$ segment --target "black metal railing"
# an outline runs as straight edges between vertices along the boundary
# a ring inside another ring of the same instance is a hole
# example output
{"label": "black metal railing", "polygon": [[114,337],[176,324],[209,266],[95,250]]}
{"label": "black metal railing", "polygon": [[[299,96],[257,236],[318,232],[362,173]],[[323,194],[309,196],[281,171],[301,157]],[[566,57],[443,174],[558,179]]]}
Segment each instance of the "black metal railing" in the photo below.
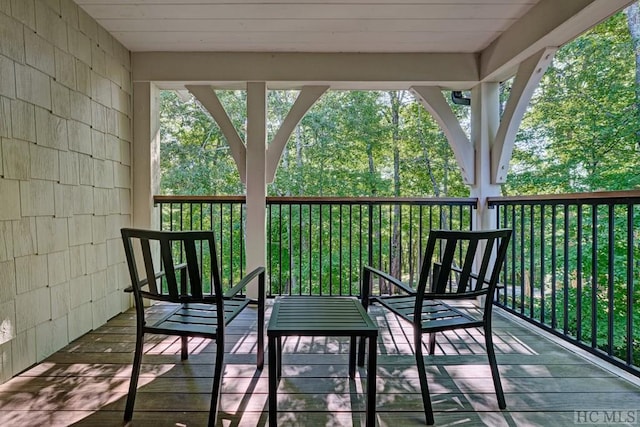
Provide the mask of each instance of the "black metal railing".
{"label": "black metal railing", "polygon": [[[506,310],[635,374],[640,376],[640,191],[527,197],[497,197],[488,199],[489,206],[495,209],[498,225],[514,231],[501,279],[503,286],[495,302]],[[477,204],[477,199],[274,198],[267,200],[267,265],[269,280],[268,295],[360,295],[360,270],[365,263],[390,272],[412,285],[416,282],[428,231],[433,228],[471,229],[473,211]],[[211,229],[215,232],[223,279],[231,284],[244,273],[245,217],[245,200],[243,196],[221,197],[156,196],[155,201],[160,208],[161,229]]]}
{"label": "black metal railing", "polygon": [[476,199],[343,198],[269,198],[267,202],[267,268],[270,273],[271,295],[360,295],[360,277],[363,265],[371,265],[391,272],[411,285],[416,281],[428,230],[434,228],[471,229],[472,210],[476,207]]}
{"label": "black metal railing", "polygon": [[[372,265],[392,272],[411,285],[416,281],[428,230],[432,228],[471,229],[473,211],[478,203],[476,199],[450,199],[382,198],[268,197],[267,202],[267,267],[269,279],[268,295],[360,295],[360,274],[363,264]],[[215,196],[156,196],[154,199],[160,210],[160,228],[164,230],[211,229],[215,234],[222,279],[230,283],[241,277],[245,269],[244,246],[245,201],[244,196],[219,197]]]}
{"label": "black metal railing", "polygon": [[488,205],[496,209],[498,224],[514,231],[502,277],[505,288],[498,297],[497,305],[635,374],[640,373],[640,191],[526,197],[507,197],[489,198]]}

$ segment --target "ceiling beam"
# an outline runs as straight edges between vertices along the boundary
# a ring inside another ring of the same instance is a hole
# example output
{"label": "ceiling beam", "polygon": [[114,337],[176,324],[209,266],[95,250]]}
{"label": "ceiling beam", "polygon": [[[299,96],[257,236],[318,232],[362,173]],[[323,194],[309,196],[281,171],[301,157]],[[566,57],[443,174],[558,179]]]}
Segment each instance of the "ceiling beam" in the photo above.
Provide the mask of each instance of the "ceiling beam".
{"label": "ceiling beam", "polygon": [[334,89],[407,89],[414,85],[435,85],[446,88],[462,90],[474,86],[479,80],[477,55],[468,53],[456,54],[434,53],[430,54],[412,53],[408,54],[398,53],[304,53],[220,52],[133,52],[132,57],[132,77],[135,82],[154,81],[161,88],[176,89],[176,84],[210,85],[221,88],[238,86],[244,88],[247,81],[266,81],[269,88],[293,88],[312,85],[327,85]]}
{"label": "ceiling beam", "polygon": [[520,63],[548,46],[561,46],[592,27],[607,17],[631,4],[634,0],[542,0],[485,49],[480,56],[480,70],[481,80],[489,82],[503,81],[512,76]]}

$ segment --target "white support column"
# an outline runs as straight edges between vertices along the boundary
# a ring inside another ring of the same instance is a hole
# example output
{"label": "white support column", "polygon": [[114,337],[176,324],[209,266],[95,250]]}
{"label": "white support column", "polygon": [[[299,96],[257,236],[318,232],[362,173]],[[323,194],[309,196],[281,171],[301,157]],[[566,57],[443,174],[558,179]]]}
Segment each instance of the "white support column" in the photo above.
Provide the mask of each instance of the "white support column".
{"label": "white support column", "polygon": [[151,82],[136,82],[133,86],[133,99],[134,117],[132,159],[132,180],[133,184],[132,197],[133,216],[132,225],[136,227],[157,229],[159,225],[159,215],[153,203],[153,194],[159,194],[160,184],[160,152],[159,89]]}
{"label": "white support column", "polygon": [[[247,87],[247,123],[246,146],[246,257],[247,271],[251,271],[255,268],[266,265],[266,137],[267,95],[265,82],[248,82]],[[257,282],[251,284],[248,289],[248,295],[252,298],[258,298]]]}
{"label": "white support column", "polygon": [[482,83],[472,89],[471,98],[471,139],[475,149],[475,181],[471,188],[471,197],[477,197],[479,201],[477,210],[473,222],[473,229],[487,229],[496,228],[495,213],[487,208],[487,197],[497,196],[501,195],[501,186],[493,183],[491,179],[491,152],[500,123],[499,106],[499,83]]}

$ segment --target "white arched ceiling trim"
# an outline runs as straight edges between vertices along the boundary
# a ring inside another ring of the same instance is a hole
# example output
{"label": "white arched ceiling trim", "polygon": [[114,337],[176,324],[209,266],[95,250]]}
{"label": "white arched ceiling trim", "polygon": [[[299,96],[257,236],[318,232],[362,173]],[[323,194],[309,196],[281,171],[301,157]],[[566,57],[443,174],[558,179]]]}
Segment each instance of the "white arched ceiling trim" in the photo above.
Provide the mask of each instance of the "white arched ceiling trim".
{"label": "white arched ceiling trim", "polygon": [[475,174],[474,149],[472,145],[442,93],[441,87],[412,86],[411,91],[416,98],[434,118],[438,123],[445,134],[456,158],[458,164],[461,170],[463,180],[465,184],[473,185],[475,178]]}
{"label": "white arched ceiling trim", "polygon": [[246,147],[217,96],[211,86],[201,85],[187,85],[186,87],[210,114],[219,126],[229,145],[232,156],[235,162],[242,182],[246,184]]}
{"label": "white arched ceiling trim", "polygon": [[551,62],[557,50],[554,46],[544,49],[520,64],[506,104],[491,152],[491,183],[500,184],[505,183],[514,146],[516,135],[531,98],[541,79]]}
{"label": "white arched ceiling trim", "polygon": [[287,142],[296,126],[308,111],[314,104],[329,88],[329,86],[303,86],[296,100],[267,149],[267,183],[273,182],[279,162]]}

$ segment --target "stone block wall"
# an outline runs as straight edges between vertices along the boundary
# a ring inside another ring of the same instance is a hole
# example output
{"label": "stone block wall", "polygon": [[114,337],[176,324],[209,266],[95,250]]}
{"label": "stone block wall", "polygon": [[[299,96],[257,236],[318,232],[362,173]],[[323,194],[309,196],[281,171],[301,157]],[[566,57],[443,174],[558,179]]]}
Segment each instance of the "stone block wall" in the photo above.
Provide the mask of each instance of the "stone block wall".
{"label": "stone block wall", "polygon": [[122,292],[128,278],[118,229],[131,223],[131,180],[132,94],[130,53],[71,0],[0,0],[0,384],[129,307],[129,298]]}

